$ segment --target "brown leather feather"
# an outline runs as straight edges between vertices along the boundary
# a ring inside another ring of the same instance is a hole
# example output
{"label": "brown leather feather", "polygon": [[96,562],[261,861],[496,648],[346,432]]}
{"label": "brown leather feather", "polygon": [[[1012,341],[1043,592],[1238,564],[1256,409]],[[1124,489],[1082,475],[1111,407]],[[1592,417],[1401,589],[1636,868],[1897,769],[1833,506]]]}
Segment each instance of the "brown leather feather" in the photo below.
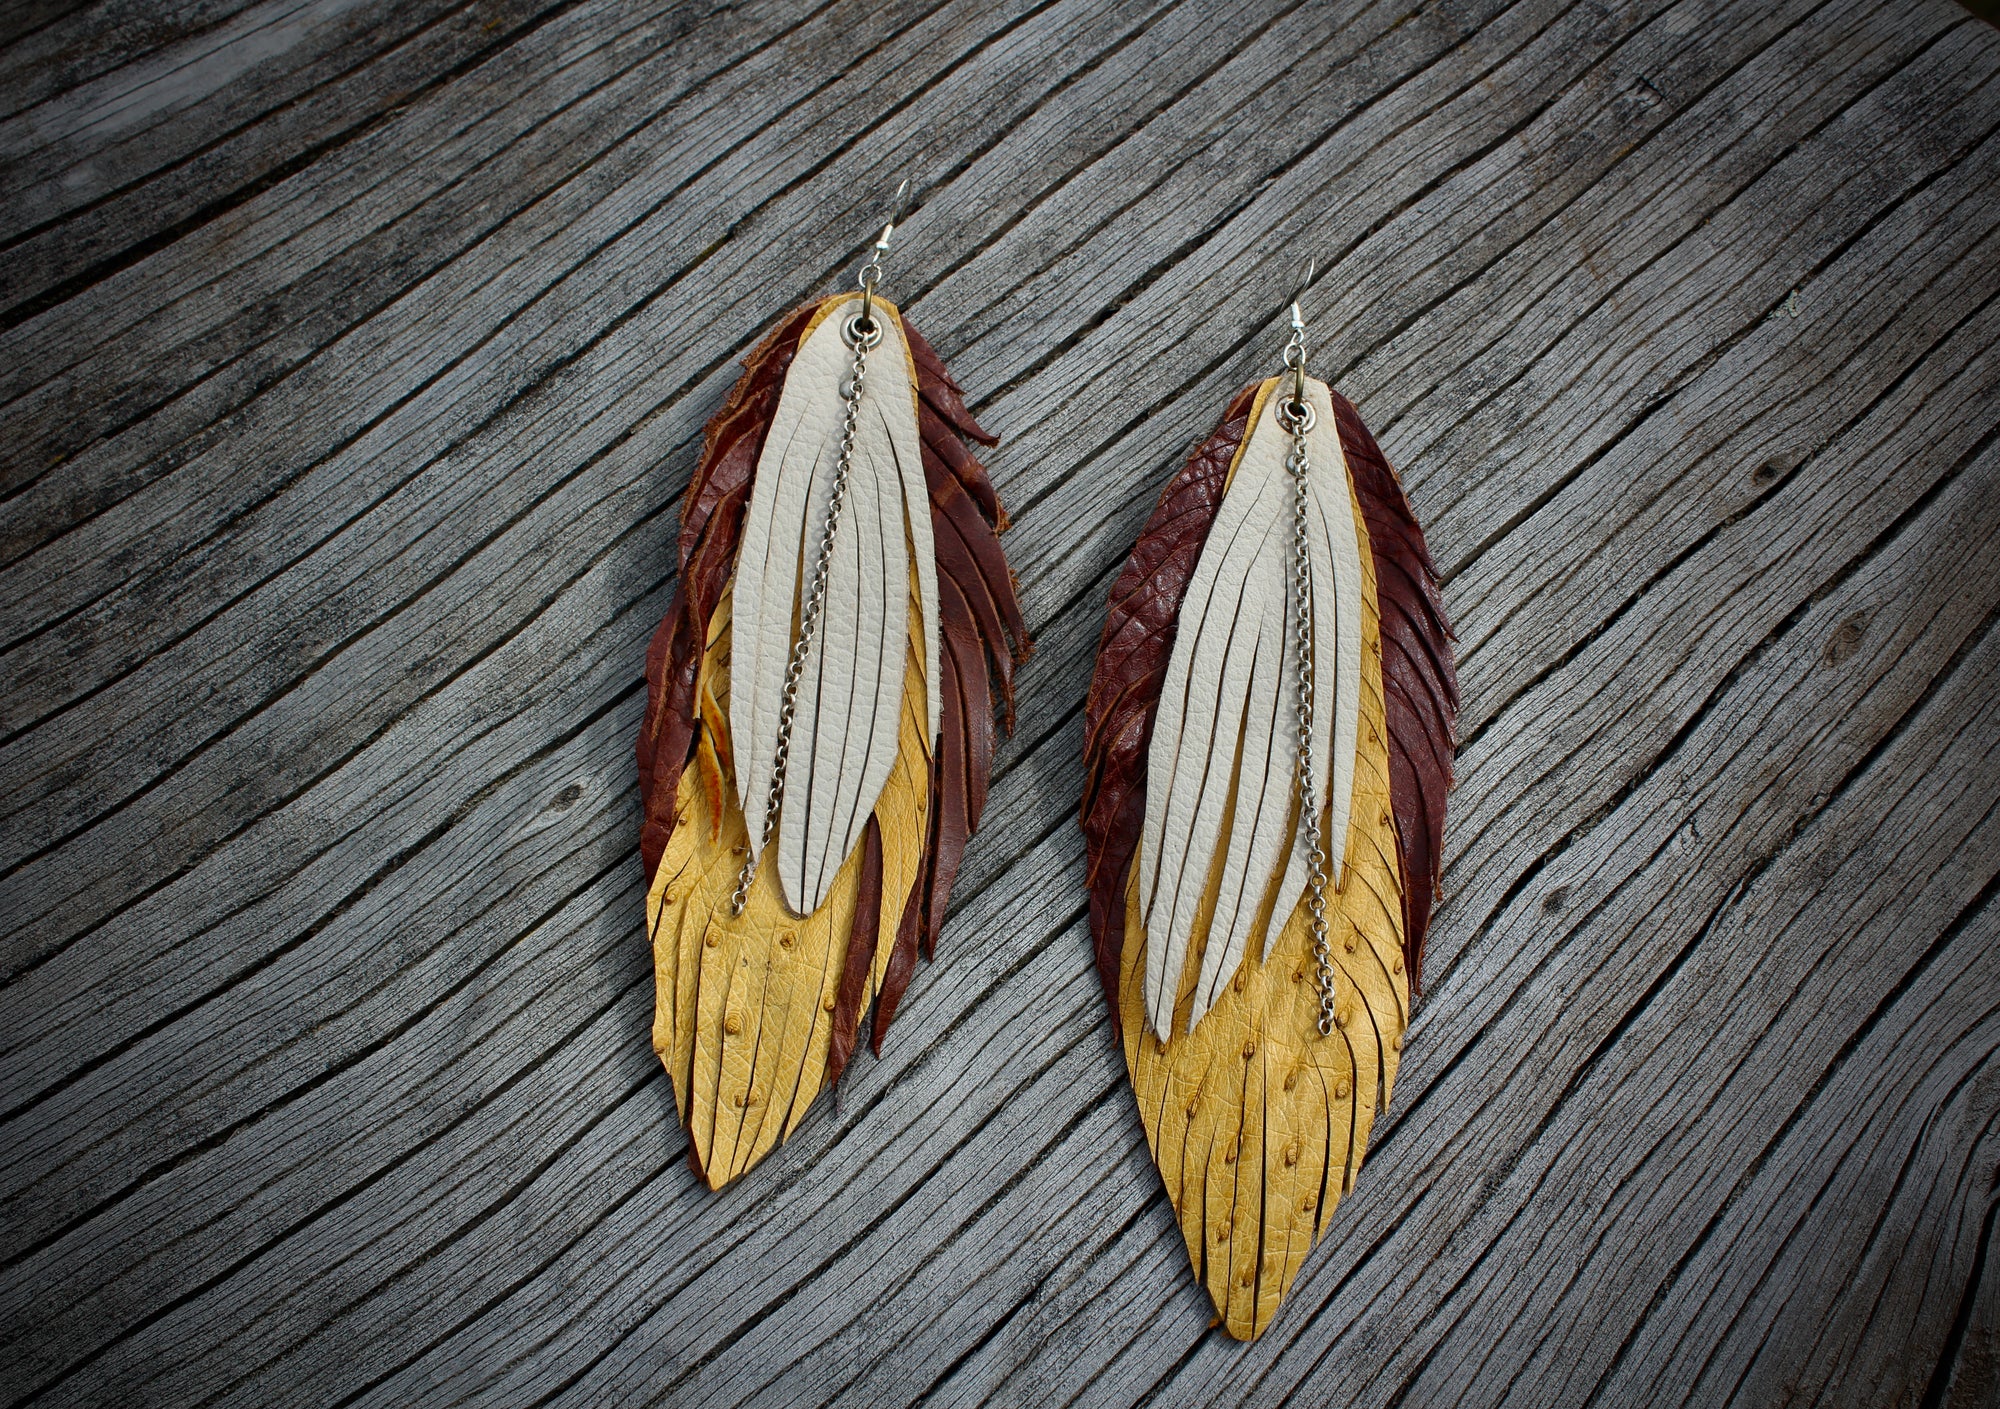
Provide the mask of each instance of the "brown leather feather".
{"label": "brown leather feather", "polygon": [[986,669],[965,597],[952,577],[942,572],[939,578],[943,631],[940,668],[943,679],[944,713],[934,775],[937,804],[932,811],[933,828],[922,935],[924,957],[933,958],[936,938],[967,841],[977,824],[995,744],[994,721],[985,681]]}
{"label": "brown leather feather", "polygon": [[696,743],[696,687],[710,619],[731,576],[741,536],[743,512],[765,437],[802,333],[818,306],[817,300],[788,313],[745,359],[745,371],[706,428],[703,453],[684,495],[677,590],[650,643],[645,670],[649,696],[636,747],[643,811],[641,854],[647,877],[651,878],[673,832],[678,781]]}
{"label": "brown leather feather", "polygon": [[[951,376],[933,347],[905,317],[903,326],[917,368],[920,394],[949,425],[966,438],[988,447],[998,445],[999,437],[980,427],[964,404],[962,390]],[[986,472],[976,460],[971,463],[982,480]],[[996,509],[993,515],[997,524],[1004,516]]]}
{"label": "brown leather feather", "polygon": [[1450,627],[1445,614],[1437,571],[1399,481],[1351,403],[1335,392],[1332,399],[1354,490],[1366,524],[1376,568],[1392,802],[1399,864],[1403,877],[1404,944],[1412,997],[1421,993],[1424,944],[1440,878],[1446,799],[1453,782],[1453,761],[1459,701]]}
{"label": "brown leather feather", "polygon": [[998,440],[976,423],[934,349],[906,318],[902,323],[917,371],[924,466],[931,504],[939,583],[941,735],[933,761],[931,833],[923,868],[894,942],[875,1016],[871,1045],[877,1053],[894,1013],[914,974],[917,953],[931,958],[963,853],[983,809],[995,742],[991,677],[999,680],[1006,730],[1013,729],[1013,671],[1032,651],[1015,584],[997,536],[1008,523],[986,469],[957,439],[958,435],[989,446]]}
{"label": "brown leather feather", "polygon": [[871,1051],[879,1058],[889,1026],[915,972],[922,921],[922,900],[927,888],[930,853],[927,848],[925,863],[920,869],[902,913],[874,1013],[871,1034]]}
{"label": "brown leather feather", "polygon": [[883,873],[881,830],[878,820],[871,816],[864,830],[862,864],[849,943],[844,959],[833,1019],[827,1066],[827,1084],[836,1085],[856,1045],[862,1008],[867,996],[867,986],[879,942]]}
{"label": "brown leather feather", "polygon": [[1126,916],[1126,878],[1143,827],[1147,752],[1182,601],[1222,499],[1229,469],[1244,436],[1258,384],[1253,382],[1232,400],[1216,430],[1194,449],[1182,470],[1167,485],[1114,585],[1085,712],[1085,777],[1081,816],[1087,846],[1090,917],[1096,966],[1112,1011],[1114,1035],[1120,1031],[1119,975]]}

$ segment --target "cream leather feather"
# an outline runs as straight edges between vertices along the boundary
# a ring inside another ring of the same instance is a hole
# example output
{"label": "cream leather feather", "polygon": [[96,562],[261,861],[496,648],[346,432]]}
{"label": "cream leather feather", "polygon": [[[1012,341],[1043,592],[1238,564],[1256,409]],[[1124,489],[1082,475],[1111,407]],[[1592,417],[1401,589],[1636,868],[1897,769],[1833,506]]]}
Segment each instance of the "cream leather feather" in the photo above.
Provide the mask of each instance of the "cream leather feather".
{"label": "cream leather feather", "polygon": [[[913,628],[922,632],[926,682],[939,680],[936,564],[916,405],[915,374],[896,308],[877,298],[875,316],[885,335],[868,356],[845,503],[836,531],[821,617],[798,687],[785,789],[776,834],[778,880],[787,905],[800,916],[817,911],[864,829],[897,758],[906,646]],[[839,390],[851,371],[852,353],[840,331],[859,303],[857,295],[826,301],[790,366],[752,485],[731,597],[734,638],[729,719],[751,854],[760,850],[777,750],[784,682],[804,593],[827,519],[845,409]],[[926,716],[933,745],[938,737],[941,701],[927,684]],[[918,621],[911,623],[908,587],[915,569]]]}
{"label": "cream leather feather", "polygon": [[[1294,549],[1294,490],[1286,462],[1292,438],[1276,420],[1275,378],[1258,392],[1251,423],[1184,600],[1149,748],[1146,812],[1140,847],[1140,902],[1145,919],[1147,1019],[1163,1040],[1172,1036],[1174,1002],[1191,949],[1200,940],[1202,960],[1189,1019],[1190,1029],[1210,1009],[1241,963],[1267,901],[1273,901],[1264,949],[1304,894],[1306,869],[1295,803],[1297,660],[1287,592]],[[1360,705],[1361,565],[1353,502],[1327,387],[1308,378],[1306,394],[1318,417],[1309,437],[1309,509],[1316,699],[1312,754],[1319,797],[1329,804],[1327,846],[1335,886],[1340,883],[1353,784]]]}

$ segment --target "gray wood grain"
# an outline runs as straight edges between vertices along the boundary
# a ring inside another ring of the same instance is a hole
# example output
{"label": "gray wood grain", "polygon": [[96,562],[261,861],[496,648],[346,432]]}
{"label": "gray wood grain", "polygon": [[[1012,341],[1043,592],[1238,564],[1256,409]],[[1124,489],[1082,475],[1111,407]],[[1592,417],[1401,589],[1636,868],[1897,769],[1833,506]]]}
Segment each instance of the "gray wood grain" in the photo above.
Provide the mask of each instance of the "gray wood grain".
{"label": "gray wood grain", "polygon": [[[0,1397],[32,1404],[1987,1404],[2000,1383],[2000,533],[2000,35],[1944,1],[1008,0],[368,3],[99,3],[0,8],[0,1344]],[[1089,964],[1076,807],[1081,708],[1108,584],[1160,485],[1238,386],[1274,365],[1276,304],[1304,252],[1319,255],[1314,363],[1354,398],[1402,472],[1447,579],[1467,704],[1426,993],[1363,1180],[1264,1340],[1244,1348],[1214,1332],[1147,1154]],[[907,173],[919,189],[889,280],[1004,442],[991,457],[1037,650],[936,962],[919,972],[882,1060],[862,1059],[789,1144],[721,1196],[691,1178],[650,1028],[632,756],[645,639],[668,601],[678,497],[738,358],[782,309],[847,277],[886,190]]]}

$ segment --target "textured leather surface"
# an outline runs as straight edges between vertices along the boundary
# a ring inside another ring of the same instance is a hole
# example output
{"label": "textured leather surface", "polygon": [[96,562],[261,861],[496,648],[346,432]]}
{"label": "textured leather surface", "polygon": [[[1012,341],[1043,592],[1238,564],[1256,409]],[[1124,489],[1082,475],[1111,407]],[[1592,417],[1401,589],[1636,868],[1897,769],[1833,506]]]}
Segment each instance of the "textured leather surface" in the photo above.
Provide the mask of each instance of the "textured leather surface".
{"label": "textured leather surface", "polygon": [[[1086,841],[1091,926],[1098,972],[1118,1025],[1117,976],[1125,935],[1123,898],[1143,819],[1144,768],[1167,657],[1172,649],[1182,596],[1215,514],[1258,384],[1252,383],[1234,397],[1217,428],[1166,487],[1113,588],[1086,710],[1084,792],[1081,819]],[[1421,993],[1422,955],[1441,864],[1445,803],[1450,788],[1458,699],[1449,625],[1444,613],[1437,574],[1400,484],[1352,404],[1335,391],[1330,397],[1379,584],[1391,774],[1403,887],[1406,957],[1414,993]]]}
{"label": "textured leather surface", "polygon": [[[888,956],[877,941],[867,969],[849,973],[846,957],[869,944],[869,845],[858,845],[842,865],[823,905],[806,917],[793,916],[780,893],[773,866],[758,869],[741,916],[731,915],[728,901],[748,845],[743,814],[728,780],[712,788],[702,777],[706,753],[681,778],[678,803],[684,822],[676,828],[649,889],[647,911],[655,962],[655,1049],[671,1076],[698,1167],[713,1188],[739,1177],[790,1135],[833,1070],[835,1037],[844,1019],[851,1026],[880,987]],[[873,893],[904,899],[924,867],[931,765],[920,701],[925,697],[915,634],[907,638],[897,760],[874,811],[881,869]],[[725,730],[733,644],[727,597],[712,617],[700,688],[720,700]],[[840,992],[852,982],[863,989],[851,1016],[841,1015]],[[900,905],[872,921],[876,934],[901,922]],[[709,814],[711,797],[724,799],[720,818]],[[725,737],[713,755],[726,760],[731,752]]]}
{"label": "textured leather surface", "polygon": [[937,555],[943,649],[940,662],[942,717],[934,760],[932,830],[925,864],[896,933],[874,1021],[873,1046],[878,1055],[887,1027],[914,972],[918,953],[933,955],[964,848],[983,810],[994,745],[994,711],[989,674],[1000,682],[1003,724],[1011,733],[1014,717],[1013,671],[1033,651],[1011,574],[997,536],[1007,520],[984,466],[958,443],[956,434],[990,446],[998,441],[976,423],[964,405],[961,392],[928,342],[906,319],[903,327],[916,369],[921,418],[939,428],[925,437],[923,456]]}
{"label": "textured leather surface", "polygon": [[[1267,1329],[1338,1203],[1354,1186],[1376,1119],[1391,1097],[1409,1012],[1387,762],[1373,571],[1364,582],[1362,737],[1346,856],[1350,884],[1329,902],[1330,956],[1335,972],[1336,1028],[1328,1037],[1318,1033],[1319,1002],[1307,909],[1294,909],[1265,957],[1246,956],[1201,1024],[1162,1043],[1145,1019],[1143,936],[1126,950],[1122,978],[1124,1054],[1152,1153],[1181,1229],[1194,1273],[1211,1298],[1224,1331],[1239,1339],[1254,1339]],[[1187,1003],[1195,976],[1186,974],[1178,998]],[[1135,886],[1129,923],[1140,933]]]}
{"label": "textured leather surface", "polygon": [[802,332],[820,307],[816,300],[788,312],[745,360],[745,371],[706,428],[704,450],[685,495],[679,544],[679,586],[651,641],[646,666],[648,701],[636,747],[644,816],[641,835],[641,858],[648,878],[655,873],[674,827],[679,780],[695,742],[696,688],[710,620],[734,570],[744,507],[782,387]]}
{"label": "textured leather surface", "polygon": [[[852,448],[845,504],[834,542],[817,634],[797,689],[785,798],[776,834],[778,877],[794,914],[809,914],[821,904],[836,872],[853,849],[896,758],[902,640],[912,629],[921,631],[928,682],[937,677],[936,570],[912,365],[893,306],[882,304],[883,339],[870,355]],[[729,709],[752,854],[758,855],[779,741],[780,706],[804,595],[828,518],[846,407],[839,389],[851,373],[852,352],[840,334],[860,296],[827,299],[800,339],[752,485],[733,591],[735,695]],[[912,622],[903,586],[915,563],[920,617]],[[928,694],[924,706],[934,738],[942,701]]]}
{"label": "textured leather surface", "polygon": [[[1261,386],[1220,507],[1184,597],[1148,755],[1147,804],[1140,853],[1140,891],[1149,939],[1149,1019],[1162,1037],[1169,1035],[1183,967],[1198,954],[1201,972],[1183,1023],[1198,1023],[1271,915],[1288,916],[1305,888],[1306,872],[1295,803],[1298,642],[1290,615],[1296,524],[1294,480],[1287,466],[1293,440],[1277,419],[1277,379]],[[1327,387],[1309,378],[1305,397],[1319,414],[1307,438],[1311,467],[1307,478],[1314,659],[1318,699],[1312,739],[1316,794],[1328,803],[1326,845],[1336,889],[1345,845],[1359,704],[1359,548],[1353,504]]]}
{"label": "textured leather surface", "polygon": [[1459,699],[1450,626],[1445,614],[1437,571],[1399,481],[1352,404],[1336,393],[1332,399],[1341,439],[1372,548],[1379,594],[1391,787],[1403,886],[1404,940],[1412,993],[1421,994],[1424,944],[1439,882],[1447,796],[1452,785]]}
{"label": "textured leather surface", "polygon": [[854,914],[834,1010],[826,1071],[827,1085],[836,1085],[855,1047],[861,1014],[871,994],[870,976],[877,971],[876,957],[880,938],[883,883],[883,851],[879,821],[872,813],[862,841],[862,858]]}
{"label": "textured leather surface", "polygon": [[[1163,1040],[1147,1016],[1148,946],[1136,859],[1144,823],[1148,754],[1188,584],[1216,524],[1259,386],[1235,397],[1218,427],[1166,489],[1114,587],[1086,712],[1084,824],[1096,958],[1154,1158],[1182,1229],[1193,1268],[1229,1335],[1252,1340],[1266,1329],[1339,1199],[1351,1190],[1376,1117],[1390,1099],[1435,885],[1457,705],[1450,646],[1434,570],[1399,486],[1350,404],[1332,394],[1321,421],[1335,430],[1350,475],[1362,571],[1361,696],[1343,888],[1329,906],[1338,1026],[1330,1038],[1317,1033],[1318,997],[1305,908],[1293,907],[1266,953],[1236,962],[1200,1025]],[[1175,1006],[1187,1013],[1200,974],[1183,965]],[[1207,902],[1195,917],[1198,931],[1210,920]]]}
{"label": "textured leather surface", "polygon": [[1121,1019],[1118,993],[1120,962],[1126,927],[1126,894],[1144,820],[1146,764],[1156,709],[1173,645],[1180,606],[1220,504],[1260,383],[1251,383],[1233,398],[1215,431],[1194,449],[1182,470],[1168,483],[1112,588],[1085,714],[1085,776],[1080,818],[1086,841],[1091,923],[1095,961],[1117,1032]]}
{"label": "textured leather surface", "polygon": [[[1355,625],[1361,612],[1363,542],[1350,476],[1334,417],[1330,389],[1325,383],[1307,378],[1307,396],[1318,417],[1309,439],[1313,466],[1311,507],[1321,515],[1321,536],[1315,547],[1315,600],[1317,625],[1324,578],[1316,571],[1322,559],[1332,561],[1338,626],[1331,649],[1336,685],[1330,696],[1321,684],[1315,722],[1323,729],[1330,724],[1330,738],[1315,737],[1315,760],[1324,758],[1321,797],[1327,801],[1325,840],[1332,883],[1337,890],[1345,887],[1346,840],[1354,790],[1359,722],[1362,635]],[[1310,864],[1303,846],[1293,846],[1290,852],[1275,914],[1284,915],[1305,888]]]}

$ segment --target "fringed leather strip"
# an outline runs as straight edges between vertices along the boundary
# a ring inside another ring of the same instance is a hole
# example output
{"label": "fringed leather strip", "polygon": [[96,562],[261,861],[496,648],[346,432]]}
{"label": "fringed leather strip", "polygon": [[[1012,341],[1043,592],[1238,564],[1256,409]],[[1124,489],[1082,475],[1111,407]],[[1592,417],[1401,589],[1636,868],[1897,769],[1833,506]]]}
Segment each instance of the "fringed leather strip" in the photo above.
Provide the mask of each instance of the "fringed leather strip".
{"label": "fringed leather strip", "polygon": [[679,779],[696,743],[696,688],[709,622],[733,570],[750,485],[784,381],[802,333],[818,307],[817,300],[790,312],[745,359],[745,371],[706,428],[703,453],[684,496],[677,590],[650,643],[646,665],[648,702],[636,747],[643,809],[641,853],[646,875],[651,878],[672,834]]}
{"label": "fringed leather strip", "polygon": [[1013,730],[1013,669],[1033,652],[1012,576],[997,536],[1008,523],[986,469],[951,433],[990,446],[998,440],[975,422],[937,353],[906,318],[902,324],[917,371],[926,480],[931,500],[940,592],[942,719],[932,778],[931,837],[920,876],[895,940],[875,1015],[872,1044],[877,1054],[892,1016],[914,974],[918,951],[931,958],[965,846],[978,824],[989,780],[995,740],[990,675],[999,681],[1006,729]]}
{"label": "fringed leather strip", "polygon": [[1444,612],[1438,573],[1402,488],[1352,404],[1336,393],[1333,399],[1343,449],[1371,543],[1376,570],[1392,798],[1399,864],[1403,877],[1404,945],[1413,999],[1421,992],[1424,943],[1439,882],[1447,795],[1453,783],[1453,759],[1459,700],[1451,642],[1454,638]]}
{"label": "fringed leather strip", "polygon": [[873,966],[879,942],[883,873],[881,828],[872,816],[864,831],[862,868],[857,892],[856,905],[835,1006],[827,1066],[827,1084],[836,1085],[858,1041],[861,1010],[867,996],[867,981]]}
{"label": "fringed leather strip", "polygon": [[1148,744],[1174,639],[1179,608],[1222,500],[1230,466],[1242,442],[1258,383],[1252,383],[1233,399],[1216,430],[1192,452],[1185,466],[1166,488],[1113,587],[1085,716],[1085,778],[1081,817],[1086,840],[1091,927],[1096,966],[1113,1014],[1114,1034],[1119,1033],[1119,975],[1126,920],[1126,879],[1137,849],[1144,818]]}

